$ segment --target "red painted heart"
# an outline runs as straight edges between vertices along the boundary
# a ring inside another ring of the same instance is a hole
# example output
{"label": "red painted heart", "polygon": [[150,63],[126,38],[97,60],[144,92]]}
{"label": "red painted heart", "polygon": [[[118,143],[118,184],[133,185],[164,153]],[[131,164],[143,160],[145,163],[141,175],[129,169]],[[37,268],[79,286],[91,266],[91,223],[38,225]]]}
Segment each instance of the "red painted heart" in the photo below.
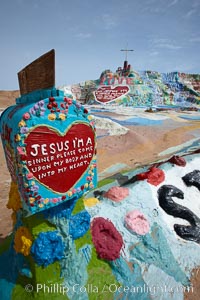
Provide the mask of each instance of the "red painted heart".
{"label": "red painted heart", "polygon": [[63,135],[55,129],[51,127],[41,125],[33,129],[29,134],[25,140],[27,157],[26,158],[27,168],[39,182],[55,192],[61,193],[65,193],[74,186],[88,168],[93,156],[95,148],[95,135],[93,130],[89,125],[82,123],[72,125]]}
{"label": "red painted heart", "polygon": [[103,86],[99,88],[98,88],[94,93],[96,100],[101,103],[107,103],[113,101],[118,98],[122,96],[127,94],[129,91],[129,87],[127,86],[114,86],[116,87],[108,86]]}

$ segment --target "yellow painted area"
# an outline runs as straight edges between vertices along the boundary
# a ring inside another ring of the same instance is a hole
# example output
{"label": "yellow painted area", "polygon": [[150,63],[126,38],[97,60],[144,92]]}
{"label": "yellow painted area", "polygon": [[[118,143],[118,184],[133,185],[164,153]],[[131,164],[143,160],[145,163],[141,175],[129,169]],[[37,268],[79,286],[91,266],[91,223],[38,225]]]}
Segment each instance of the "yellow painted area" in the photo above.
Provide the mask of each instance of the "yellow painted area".
{"label": "yellow painted area", "polygon": [[88,207],[90,207],[94,206],[100,202],[97,198],[89,198],[82,200],[84,201],[84,205]]}
{"label": "yellow painted area", "polygon": [[48,119],[52,121],[56,119],[56,115],[52,113],[53,114],[49,114],[48,117]]}
{"label": "yellow painted area", "polygon": [[65,120],[66,118],[65,114],[61,113],[60,112],[59,117],[61,120]]}
{"label": "yellow painted area", "polygon": [[24,120],[21,120],[18,124],[19,127],[23,127],[27,125],[26,124]]}
{"label": "yellow painted area", "polygon": [[15,234],[14,243],[14,248],[17,253],[21,253],[25,256],[28,256],[30,252],[30,250],[32,243],[32,237],[28,229],[28,228],[22,226],[18,228]]}
{"label": "yellow painted area", "polygon": [[18,190],[18,187],[16,183],[12,182],[11,183],[9,194],[9,200],[7,204],[7,208],[10,209],[11,209],[16,212],[17,211],[21,208],[22,208],[20,197]]}

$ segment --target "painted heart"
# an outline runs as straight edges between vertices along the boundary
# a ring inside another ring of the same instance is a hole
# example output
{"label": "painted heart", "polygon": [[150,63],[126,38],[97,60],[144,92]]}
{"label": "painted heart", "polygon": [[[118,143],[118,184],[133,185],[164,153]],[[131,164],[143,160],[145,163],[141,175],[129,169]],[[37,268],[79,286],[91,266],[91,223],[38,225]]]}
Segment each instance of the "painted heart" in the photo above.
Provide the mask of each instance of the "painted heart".
{"label": "painted heart", "polygon": [[110,86],[103,86],[99,88],[94,92],[95,98],[98,102],[103,103],[107,103],[113,101],[122,96],[126,95],[129,91],[129,87],[127,86],[114,86],[116,87]]}
{"label": "painted heart", "polygon": [[27,157],[26,160],[27,167],[30,173],[43,185],[57,193],[65,193],[76,184],[85,172],[90,164],[95,150],[95,135],[93,130],[89,125],[82,123],[72,125],[63,135],[58,130],[51,127],[41,125],[35,128],[30,132],[25,140]]}

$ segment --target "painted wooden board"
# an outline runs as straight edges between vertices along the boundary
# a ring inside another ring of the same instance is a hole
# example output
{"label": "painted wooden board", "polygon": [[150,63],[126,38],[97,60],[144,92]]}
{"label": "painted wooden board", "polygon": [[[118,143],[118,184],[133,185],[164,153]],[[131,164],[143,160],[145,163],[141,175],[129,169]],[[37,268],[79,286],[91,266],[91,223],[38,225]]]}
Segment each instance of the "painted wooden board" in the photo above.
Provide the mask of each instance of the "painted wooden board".
{"label": "painted wooden board", "polygon": [[22,95],[38,90],[49,88],[51,88],[55,86],[55,51],[53,48],[52,50],[44,54],[24,68],[19,72],[18,73],[18,82],[19,80],[20,91],[21,95]]}

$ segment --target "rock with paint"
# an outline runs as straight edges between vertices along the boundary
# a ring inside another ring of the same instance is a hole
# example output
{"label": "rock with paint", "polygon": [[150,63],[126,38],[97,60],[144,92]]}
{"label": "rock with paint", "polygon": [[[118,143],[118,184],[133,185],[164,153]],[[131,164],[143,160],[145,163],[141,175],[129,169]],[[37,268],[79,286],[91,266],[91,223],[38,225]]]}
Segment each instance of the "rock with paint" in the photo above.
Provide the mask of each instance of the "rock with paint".
{"label": "rock with paint", "polygon": [[[200,208],[199,204],[200,188],[200,162],[199,151],[181,157],[176,155],[165,161],[143,168],[123,173],[124,183],[117,179],[104,185],[101,189],[89,192],[85,198],[86,209],[91,216],[91,227],[92,239],[99,258],[107,260],[120,286],[112,285],[113,299],[164,299],[183,300],[189,291],[192,299],[198,299],[192,296],[195,292],[190,280],[194,273],[194,270],[200,266],[199,248],[200,244]],[[94,194],[98,199],[94,202]],[[90,202],[91,198],[93,202],[93,207]]]}
{"label": "rock with paint", "polygon": [[[90,247],[85,247],[82,253],[76,252],[74,241],[86,234],[90,226],[90,216],[83,206],[79,208],[79,202],[82,196],[97,185],[96,152],[96,138],[94,122],[92,117],[82,105],[69,97],[65,97],[63,92],[52,87],[30,92],[16,99],[16,105],[10,107],[2,113],[0,123],[0,129],[7,165],[12,179],[7,207],[13,210],[13,231],[1,248],[0,261],[1,265],[0,278],[0,299],[6,300],[15,299],[29,299],[33,297],[40,299],[50,298],[47,290],[37,291],[38,284],[42,283],[43,287],[53,284],[59,286],[58,291],[54,294],[52,299],[68,299],[66,292],[67,286],[72,284],[64,283],[64,278],[69,278],[69,272],[75,273],[70,275],[70,280],[75,286],[76,278],[81,278],[78,282],[86,283],[86,268],[87,262],[82,262],[84,250],[90,256]],[[78,210],[72,214],[73,209]]]}
{"label": "rock with paint", "polygon": [[77,102],[67,97],[59,90],[48,88],[26,94],[17,99],[17,104],[4,112],[1,119],[1,133],[7,163],[12,179],[7,207],[13,210],[13,231],[0,248],[0,299],[5,300],[31,299],[74,300],[116,299],[141,300],[183,300],[187,291],[192,292],[191,278],[195,269],[200,266],[199,246],[200,242],[199,196],[200,190],[200,162],[199,151],[181,157],[177,155],[163,162],[158,162],[142,168],[134,170],[100,181],[97,189],[96,146],[94,122],[86,109]]}
{"label": "rock with paint", "polygon": [[[167,106],[179,108],[187,110],[195,110],[197,105],[199,104],[200,88],[200,74],[187,74],[178,72],[162,73],[151,71],[135,71],[126,59],[122,68],[119,66],[115,72],[108,69],[102,72],[99,79],[95,80],[90,80],[71,86],[71,92],[77,99],[86,104],[115,105],[134,107],[142,106],[147,107],[162,108]],[[62,90],[68,93],[69,87],[63,85]]]}
{"label": "rock with paint", "polygon": [[79,198],[87,191],[95,186],[97,181],[96,162],[96,143],[95,138],[94,123],[87,110],[74,100],[63,96],[63,92],[53,89],[52,90],[37,92],[23,96],[17,99],[17,104],[7,109],[3,114],[1,118],[1,134],[6,157],[7,164],[14,184],[18,186],[20,197],[24,212],[28,215],[36,213],[58,205],[75,197]]}

